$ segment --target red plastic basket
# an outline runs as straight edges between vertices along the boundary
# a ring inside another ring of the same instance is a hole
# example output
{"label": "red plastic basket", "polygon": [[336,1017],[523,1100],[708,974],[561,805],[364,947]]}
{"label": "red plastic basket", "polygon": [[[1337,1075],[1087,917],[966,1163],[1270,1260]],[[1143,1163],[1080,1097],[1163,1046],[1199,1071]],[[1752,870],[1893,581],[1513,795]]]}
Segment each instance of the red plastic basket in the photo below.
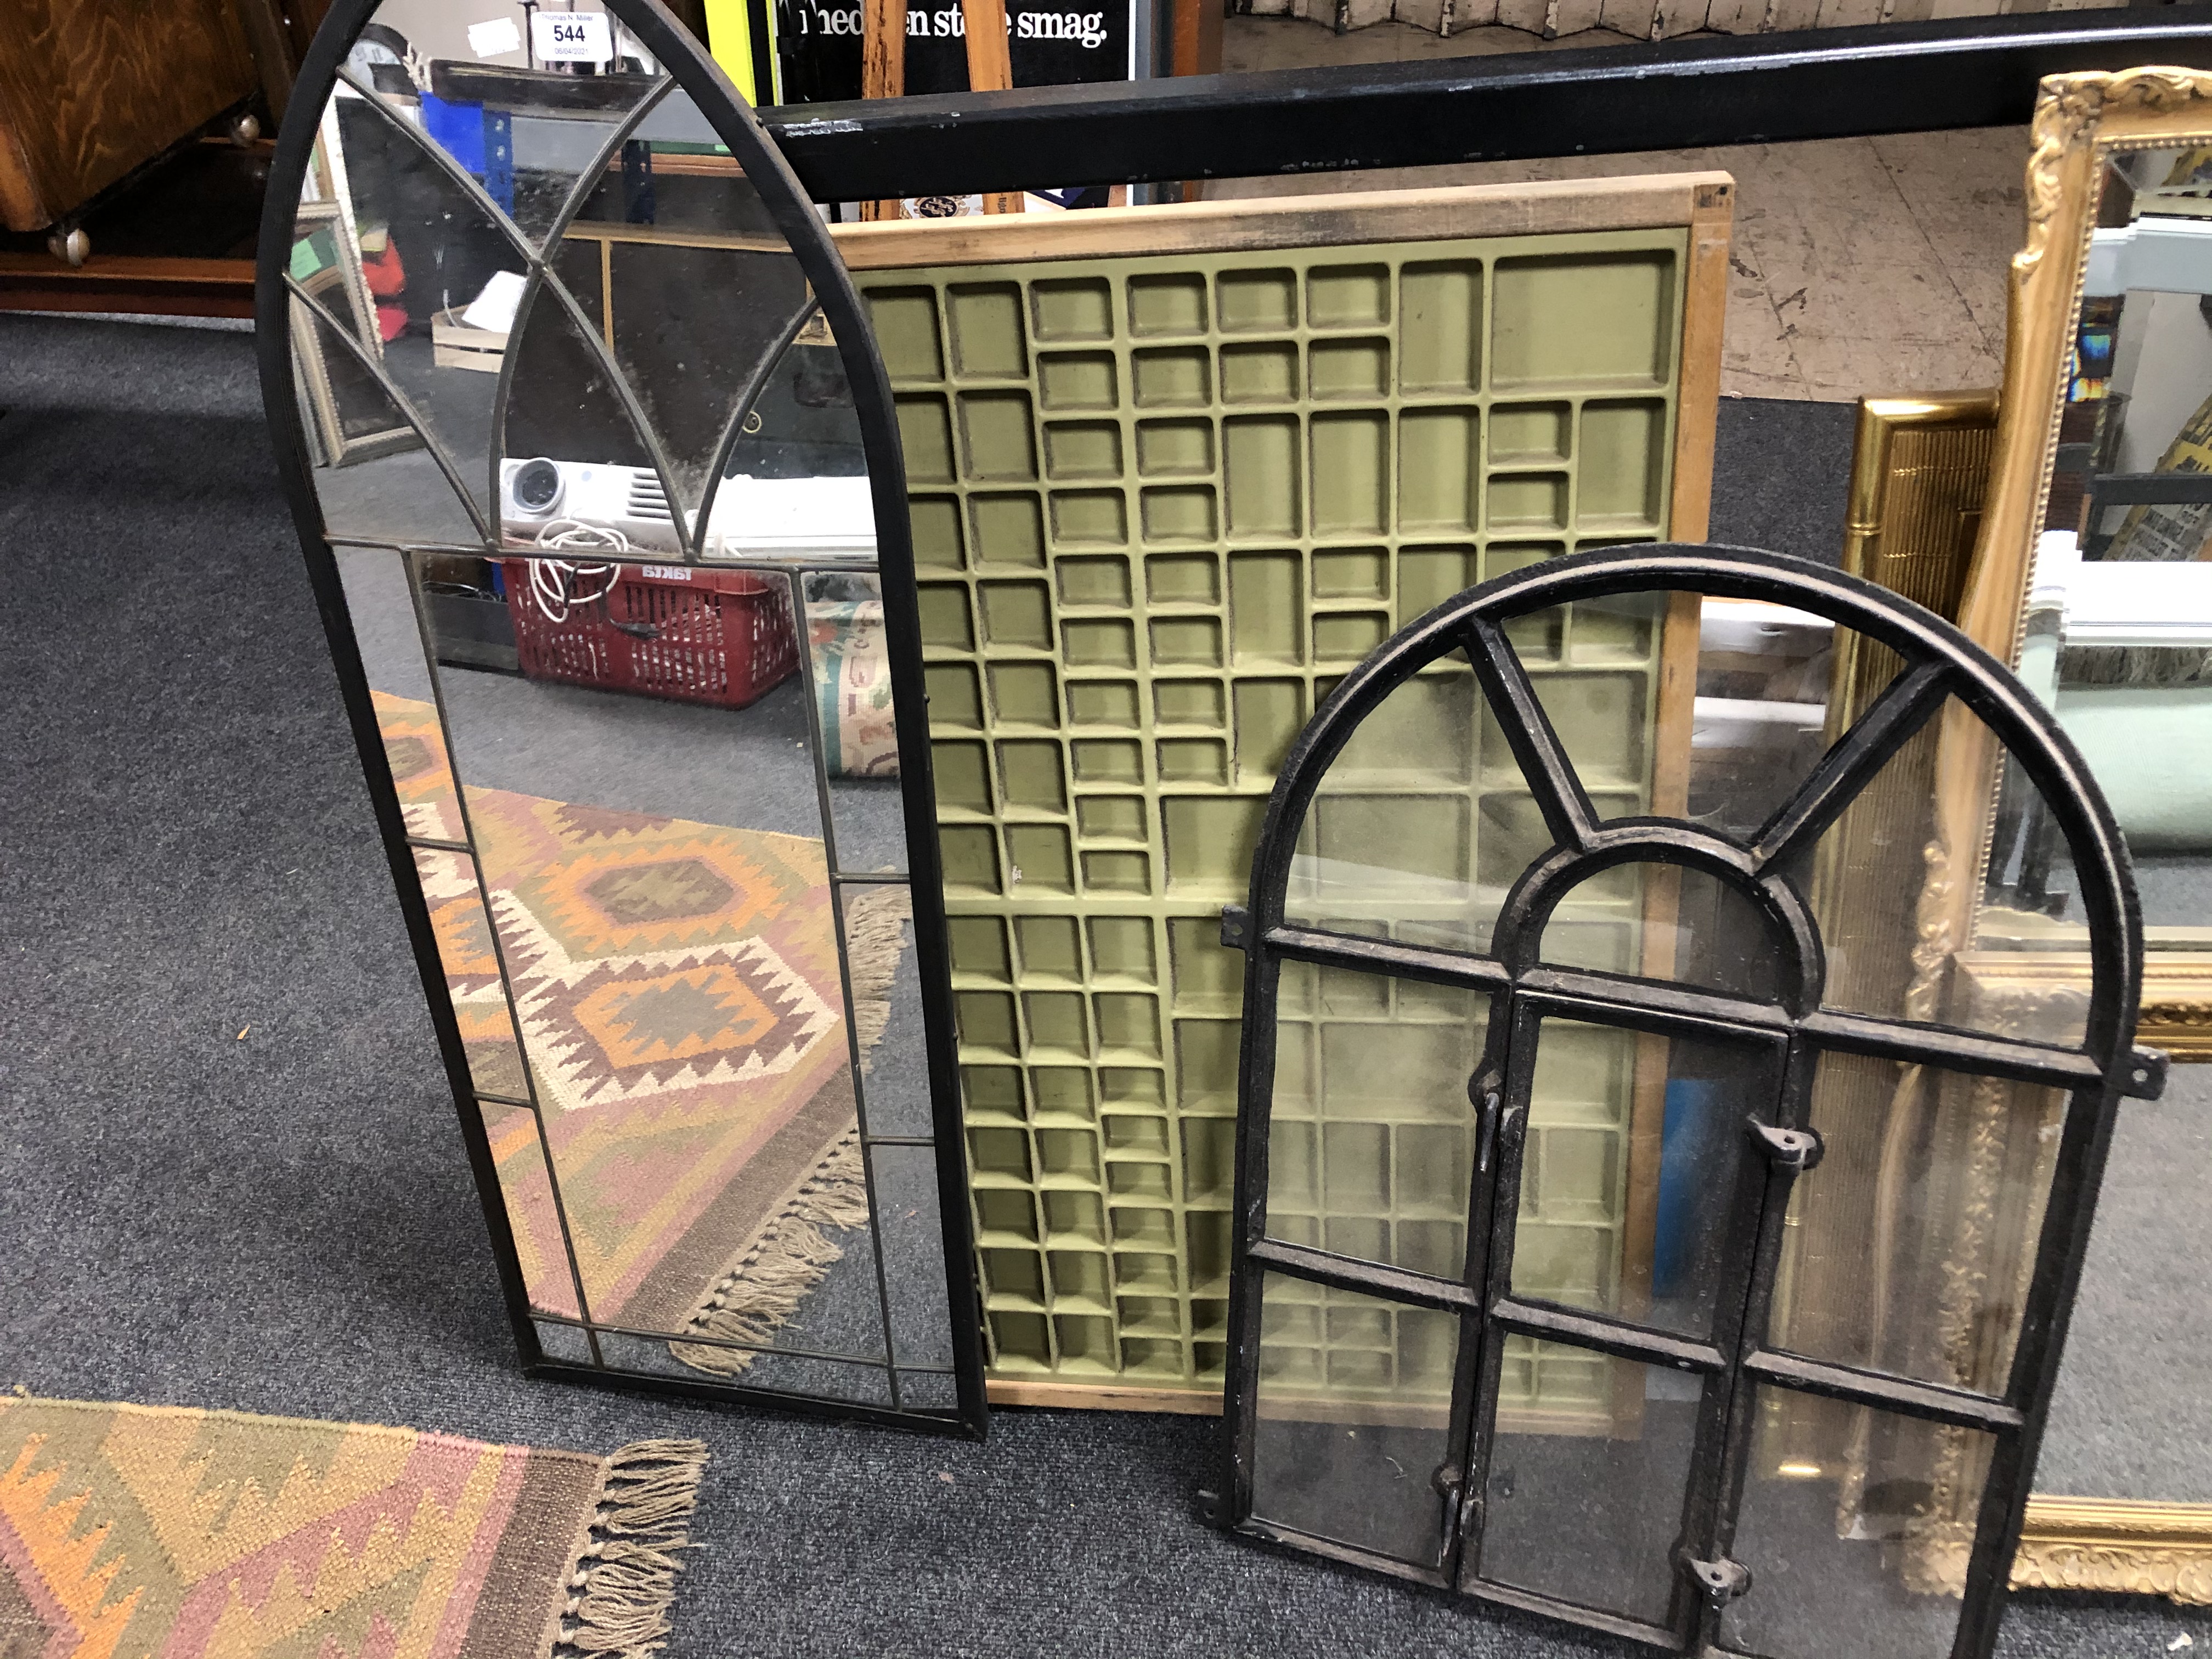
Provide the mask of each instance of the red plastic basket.
{"label": "red plastic basket", "polygon": [[[798,667],[796,637],[787,585],[751,572],[678,566],[623,565],[605,599],[569,604],[564,622],[551,622],[532,596],[530,559],[501,561],[522,671],[526,677],[729,708],[745,707],[791,675]],[[575,585],[587,593],[604,583],[604,576],[583,576]]]}

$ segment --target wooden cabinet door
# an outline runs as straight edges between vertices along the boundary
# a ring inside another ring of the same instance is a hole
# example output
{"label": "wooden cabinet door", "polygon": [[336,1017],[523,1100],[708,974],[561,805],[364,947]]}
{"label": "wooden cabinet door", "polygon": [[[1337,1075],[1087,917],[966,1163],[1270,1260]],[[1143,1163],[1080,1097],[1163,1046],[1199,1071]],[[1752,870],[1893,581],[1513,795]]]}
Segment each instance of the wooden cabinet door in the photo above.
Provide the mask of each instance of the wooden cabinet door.
{"label": "wooden cabinet door", "polygon": [[165,0],[158,6],[131,0],[0,0],[0,222],[16,232],[44,228],[249,94],[258,83],[244,33],[228,0]]}

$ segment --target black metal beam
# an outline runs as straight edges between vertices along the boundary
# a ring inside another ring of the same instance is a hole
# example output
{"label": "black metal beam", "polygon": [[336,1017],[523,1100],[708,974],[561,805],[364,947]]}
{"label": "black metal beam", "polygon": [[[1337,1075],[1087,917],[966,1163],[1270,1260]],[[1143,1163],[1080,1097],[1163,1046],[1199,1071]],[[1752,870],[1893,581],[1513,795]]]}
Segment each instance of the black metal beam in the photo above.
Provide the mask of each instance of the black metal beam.
{"label": "black metal beam", "polygon": [[2045,75],[2154,64],[2212,69],[2212,3],[2157,9],[1975,18],[1507,55],[770,108],[760,115],[806,190],[819,202],[1079,185],[1252,176],[1674,149],[2022,124]]}

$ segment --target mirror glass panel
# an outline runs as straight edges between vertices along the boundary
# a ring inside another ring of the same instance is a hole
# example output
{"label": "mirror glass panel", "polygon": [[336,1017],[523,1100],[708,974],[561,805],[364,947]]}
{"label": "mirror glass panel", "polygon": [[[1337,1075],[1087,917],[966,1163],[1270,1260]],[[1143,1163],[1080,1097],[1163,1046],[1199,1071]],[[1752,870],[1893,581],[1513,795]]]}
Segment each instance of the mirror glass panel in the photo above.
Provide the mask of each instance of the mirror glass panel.
{"label": "mirror glass panel", "polygon": [[388,0],[324,108],[289,260],[293,351],[312,473],[451,1009],[507,1214],[537,1345],[549,1360],[893,1409],[952,1410],[958,1358],[914,909],[868,452],[844,354],[824,317],[774,213],[693,102],[617,27],[616,59],[579,69],[478,59],[457,23],[426,0]]}
{"label": "mirror glass panel", "polygon": [[1462,1276],[1467,1262],[1467,1222],[1476,1152],[1476,1112],[1467,1082],[1484,1053],[1491,999],[1456,987],[1292,963],[1279,992],[1273,1091],[1269,1108],[1268,1237],[1450,1280]]}
{"label": "mirror glass panel", "polygon": [[1522,1144],[1510,1283],[1516,1298],[1598,1312],[1695,1340],[1711,1340],[1740,1261],[1732,1259],[1732,1208],[1741,1201],[1739,1173],[1747,1146],[1746,1120],[1771,1118],[1777,1085],[1777,1057],[1758,1047],[1687,1036],[1670,1037],[1578,1020],[1542,1019]]}
{"label": "mirror glass panel", "polygon": [[[721,592],[638,564],[574,572],[568,592],[549,596],[553,564],[512,561],[500,575],[517,586],[518,641],[537,678],[439,665],[444,715],[556,1170],[571,1188],[569,1225],[589,1305],[605,1322],[647,1331],[684,1331],[704,1258],[755,1234],[771,1207],[817,1167],[848,1225],[866,1218],[858,1176],[852,1044],[843,1012],[840,952],[805,731],[788,580],[745,572],[716,573]],[[699,642],[708,634],[782,640],[781,674],[741,708],[702,701],[736,678]],[[807,1346],[836,1352],[881,1352],[872,1261],[863,1268],[854,1322],[810,1319]],[[682,1259],[664,1297],[654,1255]],[[835,1152],[854,1166],[833,1183],[825,1160]],[[784,1135],[796,1137],[790,1168],[774,1156]],[[614,678],[627,666],[657,697]],[[732,1318],[726,1334],[763,1334]]]}
{"label": "mirror glass panel", "polygon": [[2036,1490],[2056,1494],[2212,1504],[2212,1441],[2180,1426],[2202,1423],[2203,1380],[2212,1364],[2212,1302],[2195,1292],[2198,1265],[2212,1261],[2212,1208],[2203,1197],[2212,1178],[2212,1066],[2176,1066],[2160,1101],[2121,1103],[2097,1216],[2036,1474]]}
{"label": "mirror glass panel", "polygon": [[[1753,1389],[1749,1462],[1731,1552],[1750,1572],[1749,1589],[1723,1608],[1720,1623],[1726,1650],[1759,1654],[1819,1653],[1844,1659],[1936,1659],[1950,1653],[1960,1613],[1966,1561],[1993,1450],[1990,1435],[1762,1384]],[[1809,1421],[1824,1445],[1852,1448],[1856,1460],[1838,1503],[1838,1474],[1787,1449],[1787,1437]]]}
{"label": "mirror glass panel", "polygon": [[[2063,368],[2045,393],[2055,416],[2049,479],[2030,528],[2035,541],[2020,630],[2019,669],[2088,761],[2130,850],[2146,943],[2143,1039],[2186,1060],[2202,1057],[2166,1011],[2189,1004],[2212,946],[2212,823],[2201,758],[2212,716],[2212,148],[2179,140],[2160,147],[2102,149],[2079,216],[2081,292],[2043,302],[2066,306]],[[2038,1492],[2170,1504],[2212,1504],[2212,1465],[2173,1425],[2191,1420],[2212,1338],[2197,1299],[2177,1288],[2212,1251],[2194,1199],[2212,1178],[2212,1143],[2200,1127],[2212,1087],[2200,1066],[2177,1066],[2159,1102],[2122,1101],[2073,1324],[2035,1477]],[[2078,949],[2081,920],[2063,862],[2038,857],[2049,836],[2010,778],[1996,794],[1991,877],[2014,876],[2015,899],[1979,919],[1976,972],[2005,961],[2020,965],[2012,993]]]}
{"label": "mirror glass panel", "polygon": [[1285,1527],[1376,1552],[1432,1571],[1440,1560],[1445,1502],[1432,1478],[1449,1456],[1449,1400],[1461,1323],[1455,1316],[1269,1273],[1263,1281],[1252,1500],[1255,1515]]}
{"label": "mirror glass panel", "polygon": [[2212,772],[2175,757],[2202,755],[2212,723],[2212,149],[2195,147],[2119,150],[2103,158],[2083,286],[2061,394],[2055,462],[2041,522],[2020,667],[2088,759],[2133,854],[2148,945],[2153,951],[2212,949]]}
{"label": "mirror glass panel", "polygon": [[1677,1578],[1668,1555],[1680,1533],[1683,1503],[1691,1476],[1702,1378],[1557,1342],[1539,1345],[1507,1336],[1503,1387],[1513,1390],[1522,1372],[1544,1368],[1553,1394],[1577,1395],[1591,1412],[1608,1419],[1606,1432],[1581,1431],[1536,1412],[1501,1407],[1488,1458],[1484,1492],[1486,1522],[1475,1556],[1462,1568],[1467,1577],[1532,1590],[1657,1626],[1666,1626]]}
{"label": "mirror glass panel", "polygon": [[[1977,583],[1994,571],[2006,586],[1975,627],[2048,708],[2090,766],[2130,850],[2146,944],[2140,1040],[2187,1061],[2212,1056],[2195,1034],[2212,933],[2212,818],[2202,805],[2205,720],[2212,711],[2212,134],[2198,86],[2169,100],[2118,143],[2094,120],[2030,160],[2030,255],[2014,265],[2014,335],[1993,473],[1984,520],[2006,528],[1974,550]],[[2212,1467],[2175,1424],[2195,1421],[2212,1338],[2191,1291],[2212,1244],[2196,1217],[2212,1160],[2200,1123],[2211,1088],[2199,1066],[2176,1066],[2160,1101],[2121,1101],[2089,1248],[2033,1484],[2040,1498],[2128,1499],[2142,1508],[2106,1514],[2112,1561],[2148,1560],[2168,1527],[2203,1524],[2212,1502]],[[2079,881],[2046,805],[2010,763],[1960,769],[1947,756],[1929,780],[1939,824],[1958,795],[1953,840],[1983,848],[1972,927],[1949,962],[1954,999],[1984,1010],[1988,1030],[2078,1037],[2089,985]],[[1881,1125],[1900,1143],[1909,1125],[1982,1190],[2035,1194],[2044,1180],[2020,1155],[2048,1139],[2051,1102],[2021,1087],[1946,1100],[1954,1085],[1825,1063],[1821,1115],[1861,1128],[1829,1140],[1837,1207],[1924,1212],[1923,1198],[1878,1176],[1863,1155]],[[1809,1186],[1791,1214],[1799,1243],[1789,1342],[1836,1352],[1941,1335],[1899,1329],[1881,1313],[1887,1280],[1841,1227],[1820,1228]],[[1929,1349],[1917,1373],[1992,1390],[2019,1299],[2000,1256],[1960,1250],[1952,1266],[1955,1316],[1978,1339]],[[1803,1407],[1773,1419],[1780,1471],[1836,1470],[1812,1430],[1820,1412]],[[2077,1553],[2036,1542],[2033,1510],[2028,1551],[2045,1573]],[[1974,1120],[2008,1133],[1955,1139]]]}

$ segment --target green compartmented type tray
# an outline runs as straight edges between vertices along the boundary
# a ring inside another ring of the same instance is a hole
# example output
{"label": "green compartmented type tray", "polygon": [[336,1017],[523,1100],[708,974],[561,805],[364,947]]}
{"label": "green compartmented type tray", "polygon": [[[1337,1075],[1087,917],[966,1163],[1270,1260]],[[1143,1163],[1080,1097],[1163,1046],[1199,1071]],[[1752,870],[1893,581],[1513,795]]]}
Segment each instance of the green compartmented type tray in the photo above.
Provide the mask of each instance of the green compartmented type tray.
{"label": "green compartmented type tray", "polygon": [[[1643,229],[858,271],[898,400],[915,534],[975,1221],[993,1377],[1152,1389],[1218,1389],[1224,1362],[1243,956],[1218,945],[1220,907],[1244,900],[1255,836],[1280,756],[1332,684],[1399,626],[1486,575],[1578,547],[1662,538],[1668,532],[1689,230]],[[1562,698],[1602,675],[1624,745],[1648,757],[1661,631],[1650,629],[1635,654],[1611,641],[1601,666],[1582,666],[1571,647],[1532,666]],[[1390,1336],[1363,1363],[1349,1334],[1310,1356],[1316,1376],[1387,1374]],[[1285,1012],[1320,1045],[1330,1024],[1311,1000]],[[1393,1042],[1389,1010],[1342,1034]],[[1408,1128],[1380,1111],[1368,1126],[1381,1149]],[[1488,775],[1477,769],[1455,795],[1481,806]]]}

